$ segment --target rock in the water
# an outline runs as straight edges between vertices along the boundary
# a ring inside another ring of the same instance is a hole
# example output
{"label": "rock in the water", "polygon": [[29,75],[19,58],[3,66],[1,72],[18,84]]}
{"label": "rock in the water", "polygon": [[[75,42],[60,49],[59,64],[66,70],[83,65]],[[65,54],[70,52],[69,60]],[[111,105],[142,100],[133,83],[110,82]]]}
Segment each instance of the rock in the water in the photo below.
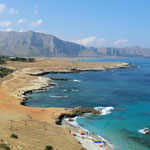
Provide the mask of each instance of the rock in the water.
{"label": "rock in the water", "polygon": [[57,118],[56,123],[57,125],[61,125],[63,119],[66,118],[72,118],[78,116],[82,116],[86,114],[91,114],[96,115],[101,114],[101,112],[94,109],[95,108],[89,107],[77,107],[72,109],[71,109],[67,112],[62,114]]}

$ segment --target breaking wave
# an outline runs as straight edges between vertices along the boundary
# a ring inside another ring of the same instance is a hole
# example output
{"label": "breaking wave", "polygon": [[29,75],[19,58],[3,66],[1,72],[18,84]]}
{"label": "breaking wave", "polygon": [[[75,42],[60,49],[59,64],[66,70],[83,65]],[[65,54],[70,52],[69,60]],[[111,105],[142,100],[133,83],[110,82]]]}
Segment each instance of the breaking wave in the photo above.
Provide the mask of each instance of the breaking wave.
{"label": "breaking wave", "polygon": [[94,107],[95,110],[100,111],[103,113],[100,115],[109,115],[111,112],[111,110],[114,110],[114,107]]}
{"label": "breaking wave", "polygon": [[72,80],[75,82],[83,82],[80,80]]}
{"label": "breaking wave", "polygon": [[139,128],[138,133],[145,134],[147,134],[143,131],[146,129],[149,130],[148,128],[144,128],[144,129],[140,129]]}
{"label": "breaking wave", "polygon": [[69,92],[71,91],[76,92],[80,90],[72,89],[65,89],[62,91]]}
{"label": "breaking wave", "polygon": [[67,98],[69,96],[49,96],[52,98]]}

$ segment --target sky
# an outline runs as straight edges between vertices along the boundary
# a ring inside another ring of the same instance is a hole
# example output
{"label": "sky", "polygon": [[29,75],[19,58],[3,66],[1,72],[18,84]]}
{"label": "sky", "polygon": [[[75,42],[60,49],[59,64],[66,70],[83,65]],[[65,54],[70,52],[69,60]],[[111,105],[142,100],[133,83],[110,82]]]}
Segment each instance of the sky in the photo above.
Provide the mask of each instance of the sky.
{"label": "sky", "polygon": [[54,35],[61,39],[78,43],[86,46],[103,47],[109,47],[111,46],[116,47],[139,46],[150,48],[150,0],[0,0],[0,30],[9,32],[12,31],[24,32],[30,30],[41,32]]}

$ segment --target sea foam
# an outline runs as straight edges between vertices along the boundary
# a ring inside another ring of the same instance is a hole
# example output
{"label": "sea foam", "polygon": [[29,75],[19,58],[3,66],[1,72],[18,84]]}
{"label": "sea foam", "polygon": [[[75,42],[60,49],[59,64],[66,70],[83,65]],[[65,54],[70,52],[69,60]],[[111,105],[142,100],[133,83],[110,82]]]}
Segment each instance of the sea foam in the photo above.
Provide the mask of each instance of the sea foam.
{"label": "sea foam", "polygon": [[67,98],[69,96],[49,96],[52,98]]}
{"label": "sea foam", "polygon": [[63,91],[68,92],[72,91],[70,92],[76,92],[80,90],[72,89],[65,89]]}
{"label": "sea foam", "polygon": [[144,129],[147,129],[149,128],[145,128],[143,129],[139,129],[138,132],[138,133],[145,134],[147,133],[144,132]]}
{"label": "sea foam", "polygon": [[72,81],[77,82],[83,82],[81,80],[77,80],[75,79]]}
{"label": "sea foam", "polygon": [[114,107],[94,107],[95,110],[100,111],[103,113],[100,115],[109,115],[111,112],[111,110],[114,110]]}

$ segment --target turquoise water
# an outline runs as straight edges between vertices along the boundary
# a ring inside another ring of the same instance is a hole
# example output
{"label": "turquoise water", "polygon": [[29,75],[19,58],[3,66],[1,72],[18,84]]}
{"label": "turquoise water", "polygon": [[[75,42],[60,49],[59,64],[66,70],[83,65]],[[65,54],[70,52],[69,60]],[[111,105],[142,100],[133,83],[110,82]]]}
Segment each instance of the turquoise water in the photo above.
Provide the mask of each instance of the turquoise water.
{"label": "turquoise water", "polygon": [[45,75],[48,77],[65,78],[75,80],[73,81],[56,81],[61,87],[48,89],[48,91],[30,94],[27,95],[29,99],[26,101],[25,105],[35,107],[66,107],[87,106],[96,107],[103,106],[105,107],[112,106],[115,108],[109,115],[93,116],[81,117],[76,120],[83,128],[87,129],[92,132],[102,136],[106,139],[111,142],[114,147],[118,150],[132,150],[136,149],[143,150],[150,150],[150,136],[139,133],[138,134],[138,130],[146,127],[150,128],[150,63],[150,59],[95,59],[87,61],[100,61],[131,62],[134,66],[138,66],[138,68],[128,69],[116,69],[109,71],[94,72],[74,73],[70,73],[66,74],[62,73]]}

